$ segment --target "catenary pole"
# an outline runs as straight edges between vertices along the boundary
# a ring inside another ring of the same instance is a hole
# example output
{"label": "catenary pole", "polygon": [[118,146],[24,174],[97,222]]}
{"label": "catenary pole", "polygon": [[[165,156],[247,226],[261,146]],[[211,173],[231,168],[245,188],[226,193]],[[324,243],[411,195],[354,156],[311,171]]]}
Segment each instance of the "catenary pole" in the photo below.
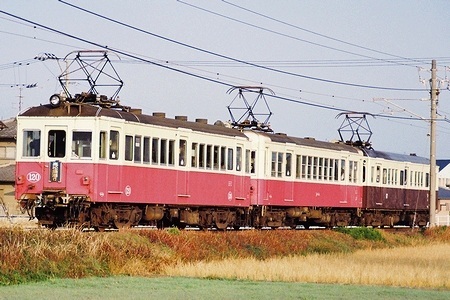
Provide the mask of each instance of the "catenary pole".
{"label": "catenary pole", "polygon": [[436,165],[436,115],[437,99],[439,92],[437,88],[436,77],[436,61],[432,59],[431,77],[430,81],[431,89],[430,93],[431,99],[431,106],[430,129],[430,184],[429,197],[430,203],[429,207],[430,213],[430,222],[429,226],[433,228],[436,224]]}

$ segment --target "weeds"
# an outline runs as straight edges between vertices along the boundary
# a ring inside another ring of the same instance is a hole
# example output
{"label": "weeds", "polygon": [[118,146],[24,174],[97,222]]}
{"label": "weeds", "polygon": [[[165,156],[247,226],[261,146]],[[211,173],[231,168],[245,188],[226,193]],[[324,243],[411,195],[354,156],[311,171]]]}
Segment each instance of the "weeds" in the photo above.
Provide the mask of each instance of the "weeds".
{"label": "weeds", "polygon": [[167,267],[179,264],[194,264],[200,262],[205,263],[232,259],[241,260],[249,259],[261,262],[277,258],[313,255],[319,253],[352,253],[360,249],[369,249],[411,245],[423,245],[430,241],[450,243],[450,228],[430,229],[424,232],[388,233],[372,229],[356,229],[332,231],[311,231],[277,230],[259,231],[253,230],[224,232],[202,231],[181,231],[175,228],[164,230],[129,230],[102,233],[82,232],[72,229],[51,231],[43,230],[26,230],[16,227],[0,228],[0,285],[6,285],[45,280],[52,278],[77,278],[93,276],[127,275],[136,276],[151,276],[162,274]]}

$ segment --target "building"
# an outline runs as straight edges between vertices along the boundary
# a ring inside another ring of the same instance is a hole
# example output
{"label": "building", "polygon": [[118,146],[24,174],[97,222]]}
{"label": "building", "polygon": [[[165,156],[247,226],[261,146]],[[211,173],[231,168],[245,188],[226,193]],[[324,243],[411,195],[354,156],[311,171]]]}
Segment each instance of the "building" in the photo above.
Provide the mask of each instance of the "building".
{"label": "building", "polygon": [[[15,174],[16,139],[17,137],[17,122],[15,118],[0,121],[0,195],[4,200],[7,208],[10,214],[17,214],[19,213],[14,194]],[[0,205],[0,216],[4,216],[5,212]]]}

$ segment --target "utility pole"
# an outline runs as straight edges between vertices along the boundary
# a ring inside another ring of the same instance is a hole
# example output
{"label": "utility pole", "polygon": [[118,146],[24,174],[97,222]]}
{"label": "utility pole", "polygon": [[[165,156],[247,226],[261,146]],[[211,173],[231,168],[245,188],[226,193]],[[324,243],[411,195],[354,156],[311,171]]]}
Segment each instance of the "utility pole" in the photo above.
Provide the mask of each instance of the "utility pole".
{"label": "utility pole", "polygon": [[437,98],[439,94],[436,81],[436,61],[432,59],[431,77],[430,81],[431,89],[430,93],[431,99],[431,106],[430,129],[430,182],[429,199],[430,203],[429,207],[430,213],[430,222],[429,226],[433,228],[436,224],[436,164],[436,122]]}

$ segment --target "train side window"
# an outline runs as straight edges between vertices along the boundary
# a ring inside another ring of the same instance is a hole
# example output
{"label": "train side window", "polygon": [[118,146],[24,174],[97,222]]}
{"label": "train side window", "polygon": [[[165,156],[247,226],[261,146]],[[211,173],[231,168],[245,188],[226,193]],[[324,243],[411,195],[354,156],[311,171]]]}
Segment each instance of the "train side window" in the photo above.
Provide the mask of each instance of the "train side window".
{"label": "train side window", "polygon": [[133,159],[133,136],[126,135],[125,138],[125,160],[128,161],[132,161]]}
{"label": "train side window", "polygon": [[380,181],[381,173],[379,172],[381,172],[380,168],[381,170],[380,166],[377,166],[376,173],[376,182],[379,183]]}
{"label": "train side window", "polygon": [[170,165],[174,165],[175,163],[175,141],[173,140],[169,140],[168,158],[168,164]]}
{"label": "train side window", "polygon": [[241,171],[242,163],[242,147],[236,147],[236,169],[237,171]]}
{"label": "train side window", "polygon": [[305,179],[307,175],[307,156],[301,156],[301,178]]}
{"label": "train side window", "polygon": [[40,146],[41,134],[40,130],[30,130],[28,131],[24,131],[23,134],[23,150],[22,155],[28,157],[36,157],[40,156]]}
{"label": "train side window", "polygon": [[251,174],[255,174],[256,170],[256,151],[251,151],[251,161],[250,170]]}
{"label": "train side window", "polygon": [[181,166],[185,166],[186,162],[186,140],[179,140],[179,165]]}
{"label": "train side window", "polygon": [[301,178],[301,166],[302,168],[301,161],[301,155],[296,155],[296,175],[295,175],[297,179]]}
{"label": "train side window", "polygon": [[251,152],[250,150],[246,150],[245,159],[245,173],[250,173],[251,157]]}
{"label": "train side window", "polygon": [[325,160],[321,157],[319,158],[318,159],[318,179],[321,180],[322,180],[323,176],[323,160]]}
{"label": "train side window", "polygon": [[341,172],[340,176],[341,176],[340,180],[343,181],[344,181],[346,177],[345,178],[346,170],[346,162],[343,158],[341,161],[340,172]]}
{"label": "train side window", "polygon": [[51,157],[63,157],[65,156],[66,148],[66,132],[63,130],[50,130],[48,136],[48,156]]}
{"label": "train side window", "polygon": [[206,167],[209,169],[211,169],[212,165],[212,155],[213,157],[212,149],[212,145],[207,145],[206,148]]}
{"label": "train side window", "polygon": [[197,167],[198,163],[197,164],[198,152],[197,154],[198,147],[198,143],[192,143],[191,161],[191,166],[193,167]]}
{"label": "train side window", "polygon": [[292,160],[292,154],[290,153],[286,153],[286,158],[285,171],[285,175],[287,176],[291,176]]}
{"label": "train side window", "polygon": [[219,169],[219,158],[220,160],[219,153],[219,146],[214,146],[213,155],[213,167],[216,171],[217,170]]}
{"label": "train side window", "polygon": [[107,141],[107,132],[103,131],[100,132],[99,143],[99,158],[102,159],[106,159],[107,153],[106,149]]}
{"label": "train side window", "polygon": [[276,177],[276,164],[277,154],[276,152],[272,152],[271,167],[271,175],[272,177]]}
{"label": "train side window", "polygon": [[167,156],[167,140],[165,139],[161,139],[160,148],[160,164],[164,164],[164,166],[167,162],[166,158]]}
{"label": "train side window", "polygon": [[200,144],[199,151],[199,168],[205,168],[205,146],[204,144]]}
{"label": "train side window", "polygon": [[220,168],[221,170],[225,170],[226,168],[226,147],[222,146],[220,149]]}
{"label": "train side window", "polygon": [[232,148],[228,148],[227,163],[227,169],[229,170],[233,170],[233,161],[234,159],[233,154],[233,150]]}
{"label": "train side window", "polygon": [[385,168],[383,168],[382,179],[382,184],[386,184],[387,182],[387,169]]}
{"label": "train side window", "polygon": [[109,142],[110,148],[109,155],[110,159],[117,160],[119,156],[119,132],[117,131],[111,130],[110,133],[110,138]]}
{"label": "train side window", "polygon": [[74,131],[72,134],[72,158],[89,158],[91,157],[92,137],[92,132],[88,132]]}
{"label": "train side window", "polygon": [[143,162],[146,163],[150,163],[150,137],[144,137],[143,142]]}
{"label": "train side window", "polygon": [[134,147],[134,162],[137,163],[141,163],[141,156],[142,140],[141,136],[135,136]]}
{"label": "train side window", "polygon": [[328,179],[329,181],[333,181],[334,179],[334,159],[329,159],[329,166]]}
{"label": "train side window", "polygon": [[429,173],[425,173],[425,187],[429,187],[430,181],[430,175]]}
{"label": "train side window", "polygon": [[157,138],[152,138],[152,163],[158,163],[158,149],[159,139]]}
{"label": "train side window", "polygon": [[278,177],[282,177],[283,171],[282,173],[282,169],[283,163],[284,153],[279,152],[277,156],[278,161],[277,162],[277,175]]}

